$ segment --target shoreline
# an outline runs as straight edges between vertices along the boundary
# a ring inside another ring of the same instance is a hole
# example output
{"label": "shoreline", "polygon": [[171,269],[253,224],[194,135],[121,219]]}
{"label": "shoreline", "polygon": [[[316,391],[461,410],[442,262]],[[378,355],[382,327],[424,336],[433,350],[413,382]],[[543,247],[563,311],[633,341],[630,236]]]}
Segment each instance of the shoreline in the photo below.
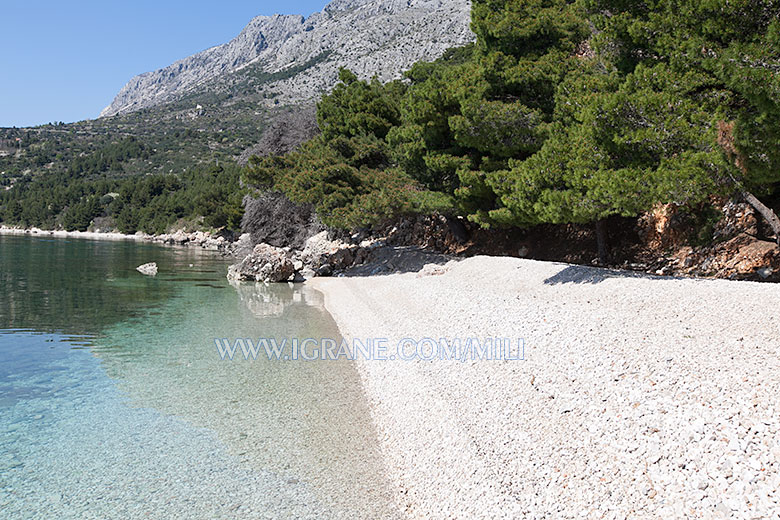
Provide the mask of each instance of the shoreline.
{"label": "shoreline", "polygon": [[182,229],[169,233],[158,235],[152,235],[141,232],[131,235],[118,232],[72,231],[58,230],[45,230],[38,228],[18,228],[0,225],[0,235],[27,236],[83,239],[94,240],[122,241],[123,240],[154,243],[165,245],[190,246],[200,247],[207,250],[227,252],[232,243],[221,236],[214,237],[211,233],[202,231],[188,232]]}
{"label": "shoreline", "polygon": [[130,235],[117,232],[103,232],[52,230],[45,230],[38,228],[18,228],[0,225],[0,234],[7,235],[51,236],[61,238],[80,238],[100,240],[123,240],[152,241],[155,235],[139,234]]}
{"label": "shoreline", "polygon": [[414,273],[372,277],[317,278],[307,283],[325,294],[325,304],[346,340],[385,337],[391,346],[403,338],[523,337],[526,346],[524,361],[356,361],[398,505],[411,518],[623,517],[636,515],[652,517],[777,515],[780,511],[780,410],[775,406],[780,387],[780,319],[765,310],[780,305],[780,286],[741,281],[665,278],[564,264],[510,258],[474,257]]}

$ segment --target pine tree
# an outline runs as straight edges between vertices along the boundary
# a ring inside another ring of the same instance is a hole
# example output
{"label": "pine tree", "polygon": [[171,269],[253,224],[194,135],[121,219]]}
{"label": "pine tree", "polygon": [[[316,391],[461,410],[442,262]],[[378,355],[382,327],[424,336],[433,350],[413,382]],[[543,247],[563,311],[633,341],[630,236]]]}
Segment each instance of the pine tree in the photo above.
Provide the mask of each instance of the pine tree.
{"label": "pine tree", "polygon": [[472,11],[472,28],[477,35],[477,41],[470,59],[452,64],[444,60],[434,64],[416,65],[408,75],[412,81],[402,112],[402,126],[392,131],[388,139],[401,153],[400,164],[413,176],[433,189],[448,190],[457,196],[461,209],[472,221],[488,226],[496,221],[490,211],[497,203],[491,178],[508,167],[510,161],[523,160],[539,150],[547,137],[554,110],[554,93],[558,84],[575,63],[573,52],[588,32],[576,2],[561,0],[474,0]]}
{"label": "pine tree", "polygon": [[[691,121],[701,136],[698,143],[700,157],[707,160],[691,166],[698,177],[706,177],[724,192],[738,192],[766,218],[780,242],[780,221],[772,210],[759,201],[752,191],[768,192],[780,179],[780,2],[768,0],[657,1],[650,10],[642,4],[622,1],[592,0],[589,9],[598,14],[593,20],[603,32],[603,49],[614,55],[616,65],[628,74],[628,81],[638,84],[651,95],[660,96],[662,90],[674,91],[677,104],[666,111]],[[690,147],[674,146],[666,152],[670,157],[681,153],[691,155]],[[661,144],[669,142],[666,136],[656,136],[655,142]],[[649,80],[659,76],[666,81]]]}
{"label": "pine tree", "polygon": [[[490,219],[507,224],[596,222],[601,262],[607,261],[603,221],[611,215],[633,216],[657,203],[694,204],[711,194],[764,186],[780,180],[778,167],[778,79],[773,67],[778,67],[778,23],[770,2],[700,2],[692,1],[642,3],[618,1],[592,1],[587,4],[595,35],[579,46],[576,65],[569,69],[553,95],[554,116],[548,128],[548,138],[539,151],[527,159],[511,160],[508,169],[490,174],[488,181],[504,206],[490,212]],[[757,198],[746,192],[746,198],[760,208]]]}
{"label": "pine tree", "polygon": [[341,83],[318,104],[318,123],[323,133],[285,156],[253,157],[245,175],[247,183],[260,189],[280,191],[295,203],[313,204],[319,218],[327,225],[342,228],[361,228],[403,214],[446,210],[452,207],[450,198],[427,190],[393,163],[386,137],[399,124],[401,99],[406,87],[402,82],[393,82],[383,85],[376,80],[360,81],[351,71],[341,70],[340,75]]}

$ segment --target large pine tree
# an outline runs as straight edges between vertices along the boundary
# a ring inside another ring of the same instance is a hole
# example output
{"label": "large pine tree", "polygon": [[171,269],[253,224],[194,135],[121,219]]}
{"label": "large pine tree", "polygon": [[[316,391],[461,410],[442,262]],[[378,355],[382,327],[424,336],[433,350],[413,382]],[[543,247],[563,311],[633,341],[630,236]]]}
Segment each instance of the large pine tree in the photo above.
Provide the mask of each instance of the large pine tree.
{"label": "large pine tree", "polygon": [[[656,96],[663,90],[675,92],[677,104],[667,112],[695,121],[701,137],[701,151],[712,155],[716,149],[722,157],[697,165],[699,176],[706,176],[724,192],[738,192],[766,218],[780,242],[780,221],[772,210],[759,201],[752,191],[767,193],[780,181],[780,2],[773,0],[667,0],[654,2],[649,6],[633,2],[606,0],[591,0],[590,9],[597,14],[593,20],[604,33],[605,49],[611,49],[618,67],[629,74],[629,80],[644,77],[645,90]],[[676,153],[690,153],[683,146]],[[666,81],[655,81],[656,76]]]}
{"label": "large pine tree", "polygon": [[777,8],[774,2],[679,1],[635,2],[593,0],[585,5],[594,34],[579,47],[576,67],[570,67],[555,91],[553,119],[542,149],[529,158],[510,161],[510,169],[491,174],[488,180],[504,206],[490,212],[491,219],[510,224],[545,222],[596,222],[601,260],[606,261],[602,222],[611,215],[634,215],[661,201],[692,205],[712,193],[741,191],[773,224],[773,213],[747,191],[754,188],[763,189],[780,180],[778,134],[779,61]]}
{"label": "large pine tree", "polygon": [[402,127],[392,130],[387,140],[398,150],[400,164],[412,175],[436,189],[449,190],[457,196],[462,210],[474,221],[486,226],[494,222],[490,210],[495,208],[495,195],[489,184],[491,175],[506,169],[510,160],[523,160],[538,151],[548,135],[548,126],[554,114],[554,93],[557,86],[575,64],[575,49],[588,33],[575,1],[558,0],[473,0],[472,27],[478,38],[470,59],[450,64],[446,59],[437,64],[418,64],[409,74],[413,84],[407,93],[402,114]]}

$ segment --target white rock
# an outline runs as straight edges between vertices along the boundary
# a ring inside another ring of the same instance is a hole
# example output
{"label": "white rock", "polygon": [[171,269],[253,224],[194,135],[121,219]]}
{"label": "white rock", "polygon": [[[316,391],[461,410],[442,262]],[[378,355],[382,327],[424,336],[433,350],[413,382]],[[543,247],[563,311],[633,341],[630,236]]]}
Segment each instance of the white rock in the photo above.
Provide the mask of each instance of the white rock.
{"label": "white rock", "polygon": [[154,262],[150,262],[137,267],[136,270],[145,275],[151,276],[155,276],[158,272],[158,265]]}
{"label": "white rock", "polygon": [[237,37],[229,42],[183,59],[165,68],[137,76],[124,86],[110,105],[102,111],[101,117],[143,109],[172,101],[211,79],[226,76],[256,64],[266,73],[273,73],[320,58],[321,62],[285,80],[278,81],[269,86],[279,95],[276,99],[286,102],[312,100],[333,87],[338,80],[339,67],[346,67],[367,80],[375,75],[383,81],[400,78],[402,73],[418,61],[432,61],[448,49],[473,41],[474,36],[470,29],[470,2],[461,0],[334,0],[323,11],[306,18],[299,15],[259,16],[250,21]]}

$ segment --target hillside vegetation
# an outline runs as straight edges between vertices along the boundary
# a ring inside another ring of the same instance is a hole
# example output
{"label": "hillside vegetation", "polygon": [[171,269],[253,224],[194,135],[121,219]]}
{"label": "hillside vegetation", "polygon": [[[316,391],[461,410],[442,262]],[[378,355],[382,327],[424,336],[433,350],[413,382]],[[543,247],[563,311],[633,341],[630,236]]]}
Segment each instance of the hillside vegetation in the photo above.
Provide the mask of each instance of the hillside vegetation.
{"label": "hillside vegetation", "polygon": [[[318,103],[317,118],[322,133],[288,154],[252,158],[243,172],[245,183],[260,190],[279,191],[295,202],[313,205],[323,222],[338,229],[368,228],[404,215],[437,213],[462,217],[485,229],[528,227],[544,224],[595,224],[601,261],[609,260],[604,221],[613,216],[632,217],[663,203],[705,213],[712,196],[740,196],[758,210],[779,238],[780,222],[771,208],[761,202],[774,194],[780,181],[780,3],[742,0],[629,2],[598,0],[474,0],[471,20],[477,43],[451,50],[434,63],[416,63],[399,82],[364,81],[343,69],[338,86]],[[112,215],[121,229],[160,229],[176,219],[200,215],[217,226],[237,223],[238,170],[225,162],[256,141],[264,121],[258,110],[268,77],[251,70],[229,81],[245,90],[240,100],[218,80],[211,90],[175,104],[108,120],[24,131],[8,130],[2,139],[24,138],[24,151],[0,163],[14,187],[0,197],[0,214],[6,224],[84,226],[89,217]],[[106,197],[109,192],[145,190],[146,182],[130,176],[137,173],[156,173],[170,195],[166,202],[150,206],[144,197]],[[228,176],[217,194],[201,195],[211,202],[201,206],[188,199],[209,184],[208,175]],[[141,215],[139,222],[121,216],[128,210]],[[219,159],[224,166],[192,168]],[[193,104],[213,107],[191,114]],[[189,204],[174,205],[174,193]],[[37,166],[50,172],[30,174]]]}
{"label": "hillside vegetation", "polygon": [[696,208],[713,195],[741,194],[763,214],[780,237],[780,220],[754,196],[771,194],[780,180],[780,75],[780,25],[777,2],[663,1],[642,4],[600,0],[566,1],[474,0],[471,27],[477,35],[477,44],[452,51],[435,63],[418,63],[407,74],[407,81],[384,84],[361,81],[345,70],[339,86],[318,105],[322,135],[288,156],[253,160],[246,177],[249,183],[282,191],[295,201],[315,204],[321,217],[330,225],[348,228],[369,225],[402,213],[437,211],[463,216],[484,227],[532,226],[544,223],[596,223],[602,260],[608,256],[602,224],[610,215],[634,216],[662,202]]}
{"label": "hillside vegetation", "polygon": [[[169,185],[178,186],[195,182],[210,183],[209,176],[203,173],[216,169],[231,173],[219,190],[232,189],[231,196],[213,200],[208,206],[219,207],[219,214],[233,212],[232,200],[240,200],[236,157],[259,141],[266,127],[284,108],[273,108],[274,93],[265,89],[269,83],[301,72],[317,63],[317,59],[279,74],[267,74],[258,67],[247,67],[237,74],[213,80],[177,102],[113,117],[68,124],[56,123],[25,129],[10,128],[0,129],[0,138],[14,144],[0,161],[0,209],[0,222],[27,227],[79,229],[89,227],[89,220],[78,219],[78,226],[67,215],[70,208],[89,205],[91,217],[113,217],[117,228],[124,232],[142,231],[159,234],[179,218],[206,218],[225,226],[222,216],[206,214],[202,211],[149,209],[144,205],[133,206],[134,212],[147,215],[131,226],[117,214],[106,195],[118,191],[120,186],[143,191],[146,183],[140,176],[164,177]],[[181,195],[189,207],[196,203],[189,195]],[[229,221],[236,230],[241,216]],[[142,195],[136,201],[146,203]]]}

